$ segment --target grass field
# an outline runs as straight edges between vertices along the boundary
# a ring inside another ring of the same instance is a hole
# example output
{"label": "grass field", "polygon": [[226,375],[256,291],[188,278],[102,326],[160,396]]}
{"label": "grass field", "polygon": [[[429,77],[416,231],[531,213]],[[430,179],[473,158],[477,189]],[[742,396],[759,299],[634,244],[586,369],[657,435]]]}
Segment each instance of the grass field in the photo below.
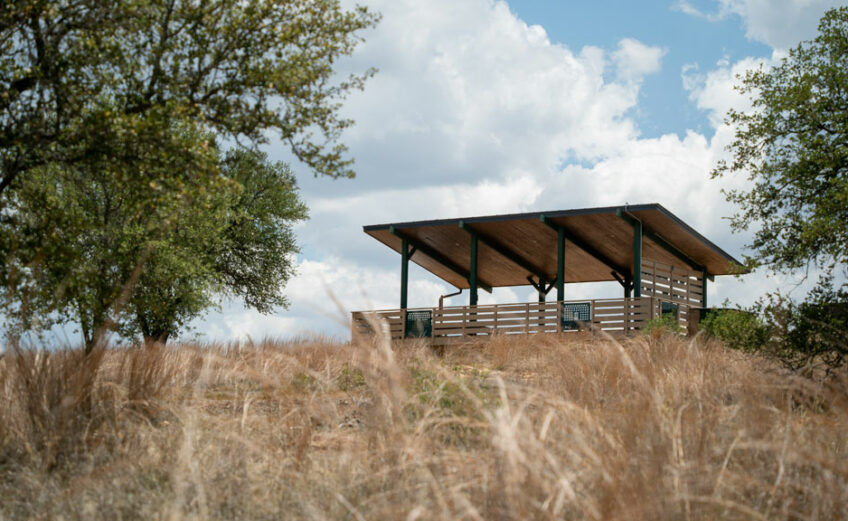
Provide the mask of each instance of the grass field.
{"label": "grass field", "polygon": [[323,340],[234,346],[181,344],[168,348],[98,350],[86,360],[79,351],[9,353],[0,363],[0,519],[328,519],[332,520],[629,519],[848,519],[848,379],[837,376],[824,383],[789,376],[765,359],[730,351],[719,345],[657,334],[620,341],[592,335],[508,337],[450,347],[438,355],[420,344],[390,345],[385,339],[351,347]]}

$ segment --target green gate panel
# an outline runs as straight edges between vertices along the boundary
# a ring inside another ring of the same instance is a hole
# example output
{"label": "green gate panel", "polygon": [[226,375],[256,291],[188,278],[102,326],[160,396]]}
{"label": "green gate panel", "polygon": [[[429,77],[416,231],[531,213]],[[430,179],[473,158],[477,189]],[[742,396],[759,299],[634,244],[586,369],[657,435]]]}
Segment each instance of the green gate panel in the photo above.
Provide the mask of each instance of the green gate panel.
{"label": "green gate panel", "polygon": [[419,311],[407,311],[405,321],[406,325],[405,330],[405,338],[425,338],[432,337],[432,310],[421,310]]}
{"label": "green gate panel", "polygon": [[679,318],[679,308],[678,304],[665,301],[661,301],[661,315],[665,316],[669,314],[673,315],[675,318]]}
{"label": "green gate panel", "polygon": [[563,302],[562,323],[562,327],[564,331],[578,330],[579,326],[579,322],[591,322],[591,303],[587,302]]}

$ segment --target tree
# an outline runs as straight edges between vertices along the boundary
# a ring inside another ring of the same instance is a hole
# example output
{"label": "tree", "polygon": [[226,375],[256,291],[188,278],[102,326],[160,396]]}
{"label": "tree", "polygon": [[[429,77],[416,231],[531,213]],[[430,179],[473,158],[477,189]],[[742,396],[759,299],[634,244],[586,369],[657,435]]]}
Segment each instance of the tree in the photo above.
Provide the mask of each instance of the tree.
{"label": "tree", "polygon": [[749,263],[781,271],[815,267],[827,273],[845,270],[848,263],[848,7],[829,10],[819,24],[819,34],[813,41],[801,43],[773,69],[761,68],[746,72],[739,90],[753,99],[753,110],[748,112],[730,110],[727,121],[737,128],[735,138],[729,147],[734,156],[730,164],[722,160],[713,172],[713,178],[736,172],[746,172],[753,184],[752,188],[727,192],[728,200],[738,205],[742,211],[732,217],[732,226],[740,231],[758,225],[751,247],[755,253]]}
{"label": "tree", "polygon": [[[748,265],[785,273],[801,270],[818,276],[817,286],[804,304],[798,305],[774,294],[765,308],[767,316],[782,317],[781,350],[796,354],[793,364],[829,353],[825,358],[842,362],[847,351],[844,340],[829,342],[821,339],[834,338],[834,327],[843,333],[848,327],[845,310],[848,299],[848,120],[848,8],[842,7],[827,12],[821,20],[816,39],[798,44],[776,67],[748,71],[741,79],[740,91],[751,98],[754,107],[748,112],[731,110],[726,121],[736,127],[735,138],[727,149],[734,155],[731,162],[720,161],[712,175],[717,177],[740,172],[747,173],[750,188],[725,192],[728,200],[738,205],[741,211],[732,217],[732,225],[737,231],[755,227]],[[835,350],[843,354],[831,356]]]}
{"label": "tree", "polygon": [[338,58],[350,54],[358,41],[357,32],[374,24],[378,18],[362,6],[345,12],[337,0],[259,0],[247,2],[236,0],[123,0],[106,4],[97,0],[4,0],[0,6],[0,196],[9,189],[18,177],[49,162],[70,165],[108,155],[115,128],[125,126],[124,119],[154,113],[172,120],[195,121],[224,138],[253,143],[265,143],[272,129],[289,145],[296,156],[319,174],[352,177],[351,160],[344,158],[345,147],[337,142],[341,131],[352,122],[338,116],[339,100],[352,88],[360,88],[372,71],[333,82],[333,64]]}
{"label": "tree", "polygon": [[223,162],[222,173],[232,188],[217,208],[207,208],[193,216],[201,225],[217,219],[220,226],[214,228],[215,236],[196,233],[191,225],[175,231],[145,264],[145,268],[129,300],[127,312],[130,317],[121,330],[126,337],[141,334],[146,341],[156,340],[164,343],[187,323],[215,303],[220,296],[240,297],[248,307],[270,314],[275,308],[289,306],[282,289],[294,272],[293,255],[298,251],[291,225],[307,217],[306,207],[298,198],[294,176],[284,163],[269,163],[265,154],[236,149],[228,152]]}
{"label": "tree", "polygon": [[[178,223],[195,217],[194,208],[212,207],[225,185],[217,168],[218,152],[208,136],[190,124],[164,129],[147,115],[135,126],[136,134],[154,134],[169,145],[160,150],[150,146],[151,139],[114,140],[117,160],[105,157],[78,163],[72,166],[49,163],[29,172],[9,198],[7,209],[12,218],[0,222],[0,236],[6,255],[0,270],[0,284],[6,316],[10,318],[18,330],[38,330],[69,317],[77,317],[87,346],[92,346],[118,308],[123,305],[156,241],[168,236]],[[220,225],[217,221],[195,223],[194,228],[206,235],[212,234],[207,228]],[[139,157],[134,163],[120,159],[132,155]]]}
{"label": "tree", "polygon": [[[122,0],[108,5],[94,0],[8,0],[0,2],[0,247],[5,261],[0,267],[0,292],[4,313],[25,329],[41,328],[53,320],[78,317],[88,346],[97,341],[98,331],[126,327],[108,321],[132,306],[139,330],[161,337],[208,304],[210,265],[218,269],[220,287],[258,306],[271,305],[273,290],[257,284],[259,269],[269,286],[288,277],[289,271],[263,257],[264,264],[243,263],[228,274],[208,254],[202,264],[187,256],[197,244],[220,246],[222,223],[231,222],[214,211],[238,211],[221,202],[241,183],[228,178],[214,142],[219,139],[254,151],[275,134],[317,175],[353,177],[352,164],[338,138],[351,121],[339,116],[340,101],[373,74],[372,70],[344,77],[334,74],[336,60],[352,53],[363,30],[374,25],[378,17],[363,7],[343,10],[338,0],[152,0]],[[151,280],[165,281],[174,275],[171,298],[161,310],[143,308],[131,289],[154,295]],[[294,187],[285,179],[280,179],[286,190]]]}
{"label": "tree", "polygon": [[[291,225],[306,217],[306,208],[299,200],[293,174],[284,163],[269,163],[264,154],[234,148],[221,159],[220,176],[185,175],[191,198],[184,196],[182,191],[166,191],[172,199],[160,199],[160,210],[151,213],[146,204],[138,204],[150,190],[135,194],[135,184],[116,182],[108,170],[101,168],[81,175],[62,169],[45,169],[33,172],[22,182],[20,204],[15,208],[22,222],[52,219],[51,226],[35,226],[57,234],[64,248],[51,250],[49,257],[29,273],[30,308],[21,319],[54,320],[79,324],[87,351],[92,349],[108,331],[117,331],[127,338],[137,337],[164,342],[225,295],[241,297],[248,306],[266,313],[287,305],[282,288],[293,273],[293,255],[297,250]],[[198,137],[183,131],[183,139],[189,142]]]}

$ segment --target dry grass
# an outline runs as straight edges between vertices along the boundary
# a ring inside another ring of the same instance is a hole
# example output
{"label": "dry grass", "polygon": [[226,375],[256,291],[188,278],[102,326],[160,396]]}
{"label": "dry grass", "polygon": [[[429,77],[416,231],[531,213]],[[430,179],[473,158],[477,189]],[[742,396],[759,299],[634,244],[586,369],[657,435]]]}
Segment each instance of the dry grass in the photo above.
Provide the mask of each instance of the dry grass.
{"label": "dry grass", "polygon": [[437,356],[420,344],[392,345],[377,338],[372,344],[349,346],[320,341],[247,345],[180,345],[173,348],[102,350],[86,361],[79,352],[13,352],[0,361],[0,519],[523,519],[848,519],[848,385],[843,377],[819,384],[785,375],[762,359],[671,336],[638,337],[620,343],[608,338],[572,335],[503,338],[451,347]]}

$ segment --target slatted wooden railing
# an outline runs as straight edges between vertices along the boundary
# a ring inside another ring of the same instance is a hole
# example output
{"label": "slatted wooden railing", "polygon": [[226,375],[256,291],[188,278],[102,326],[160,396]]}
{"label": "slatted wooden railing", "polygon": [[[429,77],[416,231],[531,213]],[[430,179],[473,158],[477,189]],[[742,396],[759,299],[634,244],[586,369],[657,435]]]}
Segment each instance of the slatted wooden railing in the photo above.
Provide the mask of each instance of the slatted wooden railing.
{"label": "slatted wooden railing", "polygon": [[[537,333],[553,333],[563,331],[562,302],[526,303],[448,307],[442,308],[415,308],[406,311],[430,311],[432,315],[431,339],[438,342],[457,338],[483,336],[496,334],[503,335]],[[639,329],[643,323],[659,315],[660,306],[659,299],[648,297],[637,298],[601,299],[581,301],[566,301],[567,304],[588,304],[591,311],[591,317],[589,321],[579,323],[581,329],[591,328],[602,331],[628,333]],[[393,340],[406,337],[404,314],[401,309],[369,312],[353,312],[352,329],[354,338],[374,332],[374,327],[381,327]]]}
{"label": "slatted wooden railing", "polygon": [[501,334],[519,334],[549,332],[556,332],[559,316],[557,302],[543,303],[504,304],[451,307],[433,310],[433,338],[488,335],[496,333]]}
{"label": "slatted wooden railing", "polygon": [[393,339],[397,339],[404,338],[404,313],[400,310],[381,310],[383,311],[363,312],[352,312],[352,338],[355,340],[364,335],[374,334],[375,328],[382,328],[381,334]]}
{"label": "slatted wooden railing", "polygon": [[655,315],[659,313],[663,301],[678,304],[678,318],[682,327],[687,327],[689,319],[688,314],[690,308],[702,307],[704,302],[703,293],[704,289],[703,274],[678,266],[673,266],[644,258],[642,265],[642,295],[655,297]]}

